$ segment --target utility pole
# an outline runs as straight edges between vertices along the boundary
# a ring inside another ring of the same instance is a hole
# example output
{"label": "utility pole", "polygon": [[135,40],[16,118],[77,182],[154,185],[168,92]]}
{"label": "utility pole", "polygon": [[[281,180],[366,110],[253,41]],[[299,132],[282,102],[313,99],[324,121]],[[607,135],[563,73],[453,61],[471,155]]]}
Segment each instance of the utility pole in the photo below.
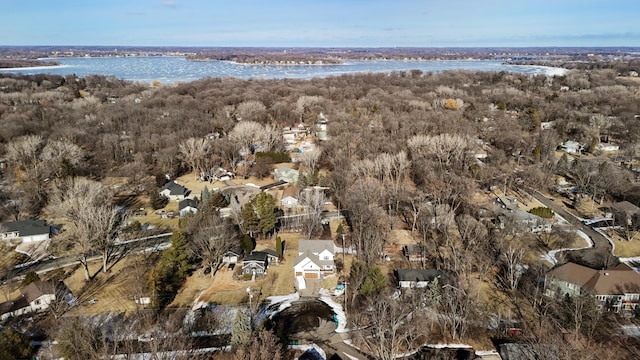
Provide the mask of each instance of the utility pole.
{"label": "utility pole", "polygon": [[[345,316],[346,318],[347,310],[347,296],[348,298],[347,287],[346,274],[345,272],[344,291],[344,310]],[[345,257],[345,235],[343,232],[342,237],[342,245],[343,261],[343,265],[342,267],[344,272],[346,264]]]}

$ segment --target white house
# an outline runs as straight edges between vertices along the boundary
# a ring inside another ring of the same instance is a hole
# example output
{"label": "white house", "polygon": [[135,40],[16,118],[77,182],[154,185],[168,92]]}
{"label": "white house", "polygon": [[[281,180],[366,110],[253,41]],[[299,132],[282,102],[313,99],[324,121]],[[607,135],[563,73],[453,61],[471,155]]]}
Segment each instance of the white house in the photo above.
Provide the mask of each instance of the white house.
{"label": "white house", "polygon": [[297,277],[322,279],[324,273],[331,273],[335,270],[334,257],[334,250],[335,248],[332,240],[304,240],[299,242],[299,247],[298,256],[294,262],[294,268],[295,276]]}
{"label": "white house", "polygon": [[583,150],[583,145],[577,142],[572,140],[567,141],[561,145],[561,150],[565,152],[570,154],[574,154],[581,153]]}
{"label": "white house", "polygon": [[197,213],[198,209],[198,205],[196,201],[192,199],[185,199],[179,202],[179,209],[180,217],[184,217],[189,214],[193,214]]}
{"label": "white house", "polygon": [[281,201],[281,207],[284,209],[289,209],[294,207],[298,205],[298,190],[296,186],[292,185],[293,186],[289,186],[284,189]]}
{"label": "white house", "polygon": [[180,185],[174,181],[170,181],[163,186],[160,191],[160,194],[170,199],[171,200],[178,201],[182,200],[186,198],[191,194],[190,190]]}
{"label": "white house", "polygon": [[596,146],[596,150],[603,152],[614,152],[619,151],[619,145],[614,143],[608,142],[602,142],[597,145]]}
{"label": "white house", "polygon": [[36,219],[27,219],[29,220],[24,220],[0,223],[0,239],[7,241],[20,240],[23,242],[31,242],[47,240],[50,238],[51,228],[45,221]]}
{"label": "white house", "polygon": [[0,304],[0,320],[5,320],[9,318],[29,313],[36,312],[48,309],[55,300],[71,302],[73,299],[69,290],[63,282],[47,281],[36,281],[21,289],[21,295],[19,298],[5,302]]}

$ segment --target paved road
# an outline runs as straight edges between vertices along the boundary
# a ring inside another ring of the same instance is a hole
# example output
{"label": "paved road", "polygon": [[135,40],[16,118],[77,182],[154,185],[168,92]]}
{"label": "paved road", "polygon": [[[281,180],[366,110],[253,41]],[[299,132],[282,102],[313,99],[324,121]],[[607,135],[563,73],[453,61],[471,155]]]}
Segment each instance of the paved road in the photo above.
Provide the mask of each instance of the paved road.
{"label": "paved road", "polygon": [[593,240],[594,244],[594,249],[605,252],[611,253],[612,247],[608,239],[603,236],[599,233],[595,231],[590,227],[583,224],[577,216],[571,213],[564,208],[564,206],[560,205],[549,199],[539,192],[532,189],[527,189],[528,193],[545,206],[549,208],[572,224],[577,229],[581,230]]}
{"label": "paved road", "polygon": [[[126,255],[139,252],[148,249],[156,249],[161,250],[170,245],[170,240],[172,233],[169,233],[160,235],[131,240],[117,244],[115,252],[111,258],[116,258],[122,255]],[[79,264],[78,257],[74,255],[58,258],[45,260],[19,265],[14,271],[19,275],[30,271],[34,271],[39,274],[74,265]],[[90,262],[102,260],[101,254],[96,253],[88,258]],[[3,279],[7,274],[1,274]]]}

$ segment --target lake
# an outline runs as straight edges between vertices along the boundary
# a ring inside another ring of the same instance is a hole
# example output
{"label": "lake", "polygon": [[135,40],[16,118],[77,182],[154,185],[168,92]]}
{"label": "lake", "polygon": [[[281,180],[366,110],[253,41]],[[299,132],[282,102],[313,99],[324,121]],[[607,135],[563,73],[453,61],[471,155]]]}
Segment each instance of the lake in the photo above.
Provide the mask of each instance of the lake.
{"label": "lake", "polygon": [[501,61],[487,60],[400,61],[396,60],[350,61],[337,65],[258,65],[242,64],[225,61],[191,61],[181,57],[161,56],[163,57],[133,57],[59,58],[43,59],[60,62],[60,66],[7,69],[0,69],[0,73],[9,73],[32,74],[45,73],[61,75],[75,74],[81,76],[93,74],[110,75],[123,79],[148,83],[155,80],[165,83],[187,82],[207,77],[234,77],[246,79],[253,78],[278,79],[287,78],[308,79],[316,77],[324,77],[366,72],[385,73],[396,71],[420,70],[424,72],[439,72],[447,70],[489,71],[496,72],[502,71],[529,74],[562,75],[565,69],[538,66],[518,65],[504,65]]}

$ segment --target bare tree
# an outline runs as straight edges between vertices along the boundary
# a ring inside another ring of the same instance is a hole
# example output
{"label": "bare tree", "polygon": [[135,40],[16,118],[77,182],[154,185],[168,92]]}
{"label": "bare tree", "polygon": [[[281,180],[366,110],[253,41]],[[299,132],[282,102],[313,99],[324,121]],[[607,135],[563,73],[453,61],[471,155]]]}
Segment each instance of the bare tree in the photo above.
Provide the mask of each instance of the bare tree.
{"label": "bare tree", "polygon": [[201,177],[202,173],[207,170],[207,161],[209,153],[211,149],[209,140],[202,138],[199,139],[195,138],[189,138],[179,144],[179,151],[183,156],[185,161],[192,169],[195,172],[196,178]]}
{"label": "bare tree", "polygon": [[75,169],[85,157],[85,151],[71,141],[49,141],[44,147],[39,157],[40,159],[48,169],[51,177],[60,178],[66,175],[72,175]]}
{"label": "bare tree", "polygon": [[56,212],[61,216],[69,220],[72,227],[67,236],[72,253],[76,254],[83,267],[86,281],[90,280],[88,265],[89,258],[93,253],[98,252],[102,254],[103,268],[104,273],[108,270],[107,265],[113,254],[114,247],[118,236],[127,222],[128,213],[111,203],[111,194],[101,183],[81,178],[77,178],[60,183],[54,195],[53,202]]}
{"label": "bare tree", "polygon": [[266,329],[263,329],[258,331],[256,335],[252,337],[248,345],[238,350],[232,359],[236,360],[281,360],[285,358],[285,353],[276,336],[270,331]]}
{"label": "bare tree", "polygon": [[364,307],[367,311],[361,311],[355,318],[356,325],[363,330],[357,331],[357,338],[362,345],[362,350],[373,355],[376,359],[391,360],[402,354],[411,352],[415,347],[421,345],[416,342],[423,337],[426,323],[425,314],[418,304],[414,306],[406,306],[412,302],[408,299],[413,294],[407,294],[403,301],[393,300],[383,293],[378,295],[365,299]]}
{"label": "bare tree", "polygon": [[197,229],[190,237],[191,250],[198,258],[202,259],[203,265],[210,269],[212,279],[222,263],[222,258],[225,253],[238,245],[237,238],[238,234],[235,228],[228,220],[220,218],[216,213],[212,215],[204,215],[209,218],[201,219],[197,219],[198,224]]}
{"label": "bare tree", "polygon": [[303,227],[307,234],[307,238],[311,238],[311,236],[321,228],[322,213],[326,199],[323,189],[317,188],[307,188],[300,192],[300,204],[305,207],[305,219]]}

